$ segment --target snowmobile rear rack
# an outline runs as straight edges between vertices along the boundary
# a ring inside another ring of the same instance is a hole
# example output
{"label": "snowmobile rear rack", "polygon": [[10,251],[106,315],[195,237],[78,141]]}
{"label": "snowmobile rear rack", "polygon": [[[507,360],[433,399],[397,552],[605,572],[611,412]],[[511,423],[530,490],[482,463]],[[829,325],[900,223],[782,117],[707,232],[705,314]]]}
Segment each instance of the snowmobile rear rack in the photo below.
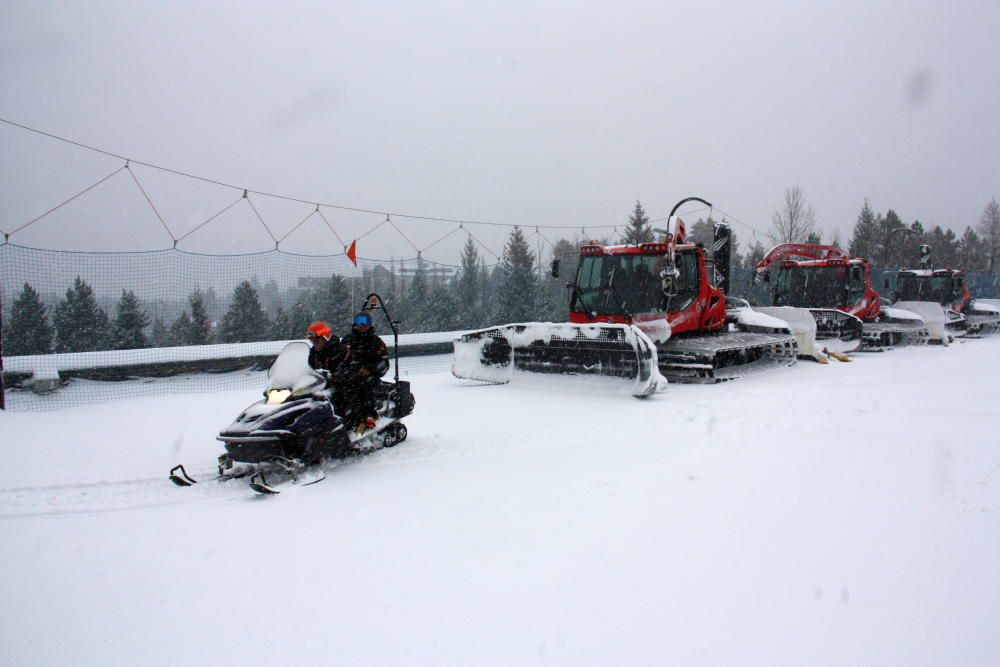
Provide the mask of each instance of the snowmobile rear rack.
{"label": "snowmobile rear rack", "polygon": [[366,298],[361,311],[381,310],[385,317],[393,333],[394,367],[394,381],[398,386],[399,380],[399,351],[398,330],[399,320],[393,320],[390,315],[381,296],[376,293],[371,293]]}

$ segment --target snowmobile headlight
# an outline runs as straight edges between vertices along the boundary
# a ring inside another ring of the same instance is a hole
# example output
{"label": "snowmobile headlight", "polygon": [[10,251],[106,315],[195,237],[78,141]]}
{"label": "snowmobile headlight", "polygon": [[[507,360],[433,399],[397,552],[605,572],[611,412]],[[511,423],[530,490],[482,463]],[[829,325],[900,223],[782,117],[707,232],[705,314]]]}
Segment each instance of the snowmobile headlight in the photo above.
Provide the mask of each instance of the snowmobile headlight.
{"label": "snowmobile headlight", "polygon": [[273,389],[268,392],[266,403],[271,404],[278,404],[283,403],[286,399],[290,397],[292,393],[290,389]]}

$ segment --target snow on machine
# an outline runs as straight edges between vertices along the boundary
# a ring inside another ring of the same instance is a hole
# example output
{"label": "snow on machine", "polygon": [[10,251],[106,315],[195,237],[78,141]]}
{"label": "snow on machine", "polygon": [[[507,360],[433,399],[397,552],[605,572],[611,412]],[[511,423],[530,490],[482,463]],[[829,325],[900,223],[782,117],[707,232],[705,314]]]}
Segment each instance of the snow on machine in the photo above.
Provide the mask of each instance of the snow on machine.
{"label": "snow on machine", "polygon": [[[363,455],[382,448],[395,446],[407,438],[407,430],[401,419],[412,413],[415,403],[408,382],[399,380],[398,339],[397,322],[392,321],[380,297],[373,293],[366,301],[363,310],[382,310],[392,329],[395,340],[395,376],[393,382],[380,382],[375,392],[377,417],[369,428],[352,429],[334,409],[338,404],[337,385],[327,389],[327,375],[310,367],[308,361],[310,346],[302,340],[289,343],[276,358],[269,370],[263,398],[249,406],[217,436],[227,451],[218,458],[218,481],[250,476],[250,486],[255,492],[267,494],[279,493],[273,480],[288,481],[302,485],[322,481],[322,461]],[[196,483],[181,464],[170,470],[170,480],[179,486],[189,486]],[[266,475],[271,475],[272,483],[268,482]]]}
{"label": "snow on machine", "polygon": [[[784,322],[743,308],[727,310],[726,292],[729,283],[730,231],[727,225],[717,223],[711,260],[703,247],[688,240],[684,222],[674,214],[681,205],[693,200],[712,206],[703,200],[692,196],[676,204],[668,217],[668,229],[658,242],[603,246],[593,241],[580,247],[579,265],[573,282],[569,282],[569,323],[523,323],[503,325],[469,333],[456,340],[453,374],[461,378],[500,382],[508,381],[514,371],[611,376],[630,382],[634,396],[646,396],[670,381],[711,383],[734,378],[760,367],[795,363],[797,343]],[[559,260],[553,261],[553,277],[559,277]]]}
{"label": "snow on machine", "polygon": [[838,352],[863,351],[879,351],[902,345],[920,345],[928,342],[928,325],[920,315],[900,307],[885,307],[871,284],[869,264],[867,260],[852,257],[835,246],[812,244],[779,244],[771,249],[755,267],[755,279],[770,282],[770,272],[777,265],[777,278],[772,289],[774,308],[759,309],[780,318],[784,308],[808,309],[816,321],[818,343]]}
{"label": "snow on machine", "polygon": [[[893,305],[918,314],[926,321],[929,332],[930,342],[947,345],[955,339],[966,335],[979,336],[993,331],[1000,322],[1000,310],[988,304],[983,304],[982,311],[972,305],[963,272],[949,269],[934,270],[931,263],[931,246],[920,245],[920,269],[909,269],[899,271],[893,297]],[[889,288],[888,276],[883,287]]]}
{"label": "snow on machine", "polygon": [[[898,273],[894,294],[895,302],[902,307],[927,307],[935,303],[943,309],[945,331],[955,337],[979,337],[1000,331],[1000,307],[971,298],[964,271],[955,269],[944,269],[924,268],[903,270]],[[920,264],[929,267],[931,255],[930,246],[921,246]],[[939,335],[939,340],[944,341],[944,335]]]}

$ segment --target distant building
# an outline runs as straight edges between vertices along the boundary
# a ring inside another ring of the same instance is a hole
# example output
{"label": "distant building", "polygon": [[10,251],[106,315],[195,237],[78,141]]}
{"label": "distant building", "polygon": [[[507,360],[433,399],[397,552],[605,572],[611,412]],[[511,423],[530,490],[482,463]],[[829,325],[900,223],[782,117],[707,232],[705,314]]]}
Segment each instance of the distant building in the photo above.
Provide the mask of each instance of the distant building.
{"label": "distant building", "polygon": [[[363,267],[361,276],[343,276],[350,285],[353,281],[359,287],[367,291],[377,291],[392,283],[397,293],[403,293],[408,290],[417,270],[416,265],[392,265],[388,268],[381,264],[367,264]],[[426,265],[422,268],[429,285],[448,284],[457,275],[458,267]],[[306,293],[323,286],[329,278],[323,277],[306,276],[298,278],[297,284],[295,289],[301,293]]]}
{"label": "distant building", "polygon": [[[428,285],[436,285],[447,284],[453,279],[457,272],[457,267],[439,266],[425,266],[423,269]],[[417,266],[403,266],[397,271],[396,276],[400,286],[404,290],[408,289],[417,271]]]}

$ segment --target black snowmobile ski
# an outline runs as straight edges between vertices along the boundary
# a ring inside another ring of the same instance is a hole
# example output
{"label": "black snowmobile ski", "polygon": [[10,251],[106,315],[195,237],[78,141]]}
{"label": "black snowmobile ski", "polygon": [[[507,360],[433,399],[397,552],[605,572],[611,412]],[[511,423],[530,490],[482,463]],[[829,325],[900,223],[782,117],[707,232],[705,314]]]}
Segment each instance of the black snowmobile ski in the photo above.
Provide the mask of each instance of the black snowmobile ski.
{"label": "black snowmobile ski", "polygon": [[[290,484],[298,486],[308,486],[321,482],[326,478],[325,461],[306,466],[297,461],[283,461],[270,470],[259,470],[250,477],[249,488],[262,495],[277,495],[281,493],[281,488]],[[406,426],[399,421],[392,421],[383,427],[370,430],[351,442],[351,449],[336,459],[342,462],[357,459],[380,450],[393,447],[405,440],[407,436]],[[272,482],[268,481],[266,474],[272,475]],[[367,447],[366,443],[376,443]]]}
{"label": "black snowmobile ski", "polygon": [[[178,465],[170,470],[169,479],[176,485],[182,487],[191,486],[200,482],[189,475],[183,465]],[[219,473],[211,480],[219,482],[235,479],[240,479],[250,474],[250,471],[244,471],[229,473],[224,471],[220,462]],[[225,458],[225,454],[220,459]]]}
{"label": "black snowmobile ski", "polygon": [[268,484],[263,472],[262,471],[254,474],[251,478],[249,485],[252,490],[260,494],[267,495],[277,494],[280,493],[279,491]]}
{"label": "black snowmobile ski", "polygon": [[[317,465],[301,471],[293,476],[282,474],[278,470],[281,480],[269,483],[263,470],[257,472],[252,475],[249,484],[250,489],[261,495],[276,495],[280,493],[279,486],[286,486],[290,483],[299,486],[309,486],[323,481],[326,477],[325,472]],[[272,473],[272,479],[276,476]]]}
{"label": "black snowmobile ski", "polygon": [[178,486],[184,487],[193,485],[197,483],[197,481],[189,476],[182,464],[179,464],[171,469],[170,472],[169,479]]}

